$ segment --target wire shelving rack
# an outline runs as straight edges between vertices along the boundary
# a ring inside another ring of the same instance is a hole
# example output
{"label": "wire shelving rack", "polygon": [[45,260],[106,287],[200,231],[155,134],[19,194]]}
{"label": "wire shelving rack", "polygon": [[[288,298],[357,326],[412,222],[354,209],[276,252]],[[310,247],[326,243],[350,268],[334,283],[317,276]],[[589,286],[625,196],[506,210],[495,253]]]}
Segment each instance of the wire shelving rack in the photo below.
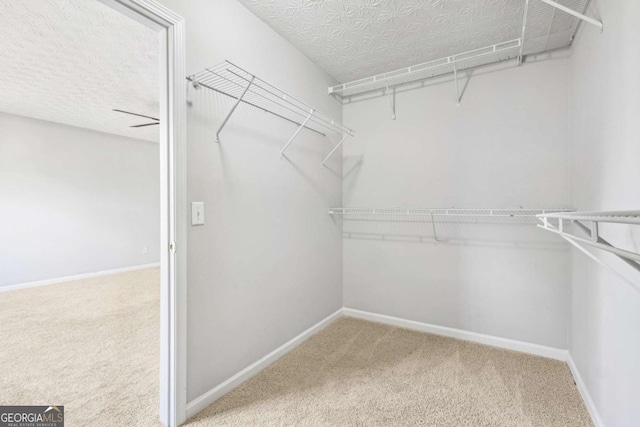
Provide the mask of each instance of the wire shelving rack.
{"label": "wire shelving rack", "polygon": [[467,208],[463,209],[459,208],[362,208],[351,207],[347,208],[329,208],[328,214],[339,216],[346,220],[411,221],[417,220],[442,222],[493,223],[516,223],[532,225],[537,225],[537,215],[549,213],[567,213],[573,210],[565,208],[527,209],[523,208],[509,209],[500,209],[485,208],[473,209]]}
{"label": "wire shelving rack", "polygon": [[447,74],[454,73],[488,63],[500,62],[515,58],[519,55],[521,44],[521,38],[461,53],[400,69],[395,70],[335,86],[329,88],[329,94],[337,94],[346,97],[366,92],[400,86],[414,82]]}
{"label": "wire shelving rack", "polygon": [[[461,209],[457,208],[388,208],[343,207],[329,209],[329,215],[339,218],[344,222],[345,229],[344,234],[348,236],[362,236],[379,238],[383,240],[391,239],[429,241],[436,243],[451,242],[452,240],[468,239],[462,235],[478,237],[481,229],[489,226],[494,232],[496,227],[512,226],[529,228],[536,225],[538,214],[550,212],[568,212],[572,210],[564,208],[532,209],[518,208],[514,209],[490,208]],[[504,230],[499,233],[504,238]],[[486,231],[482,235],[487,236]]]}
{"label": "wire shelving rack", "polygon": [[[640,252],[621,248],[604,239],[600,234],[600,223],[606,223],[623,224],[635,226],[640,225],[640,210],[632,210],[628,211],[580,211],[568,213],[548,213],[537,215],[541,223],[538,227],[556,234],[561,237],[598,263],[614,272],[633,288],[640,291],[640,284],[633,282],[621,274],[613,267],[586,250],[585,246],[593,247],[613,254],[635,270],[640,271]],[[584,233],[584,236],[578,236],[568,231],[566,225],[573,224]]]}
{"label": "wire shelving rack", "polygon": [[282,157],[289,146],[303,129],[327,136],[327,132],[341,135],[340,141],[322,162],[322,166],[343,143],[347,136],[354,136],[354,131],[331,117],[317,110],[273,85],[229,61],[225,61],[187,77],[196,90],[203,87],[237,100],[222,122],[216,133],[216,142],[220,142],[220,134],[240,103],[251,106],[296,125],[297,129],[280,151]]}
{"label": "wire shelving rack", "polygon": [[586,10],[589,0],[525,0],[521,25],[518,31],[519,38],[513,39],[473,50],[454,54],[446,57],[337,85],[329,88],[329,93],[344,98],[376,91],[387,91],[402,86],[453,73],[456,86],[456,103],[459,104],[461,95],[458,86],[458,72],[482,66],[516,59],[518,64],[522,64],[524,55],[540,53],[568,46],[572,43],[578,25],[581,21],[597,27],[602,31],[603,23],[586,15]]}

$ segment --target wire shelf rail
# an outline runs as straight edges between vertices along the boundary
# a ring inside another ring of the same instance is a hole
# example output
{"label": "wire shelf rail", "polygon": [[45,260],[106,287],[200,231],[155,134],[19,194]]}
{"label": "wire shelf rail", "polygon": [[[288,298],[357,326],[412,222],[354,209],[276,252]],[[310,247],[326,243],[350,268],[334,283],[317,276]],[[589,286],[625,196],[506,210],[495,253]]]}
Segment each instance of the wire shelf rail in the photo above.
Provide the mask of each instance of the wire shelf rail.
{"label": "wire shelf rail", "polygon": [[374,76],[334,86],[329,88],[329,94],[337,94],[346,97],[375,90],[391,88],[438,76],[457,72],[483,64],[503,61],[515,58],[520,54],[521,38],[513,40],[450,56],[404,68],[395,70]]}
{"label": "wire shelf rail", "polygon": [[340,141],[323,161],[322,166],[343,143],[347,136],[354,136],[354,131],[341,123],[322,113],[291,95],[229,61],[225,61],[219,64],[187,77],[195,89],[199,89],[203,87],[237,100],[222,122],[216,133],[216,142],[220,142],[220,134],[240,103],[246,104],[297,125],[297,129],[280,151],[282,158],[286,150],[298,135],[303,128],[325,136],[328,131],[342,136]]}
{"label": "wire shelf rail", "polygon": [[572,212],[572,209],[562,208],[532,209],[519,208],[515,209],[493,209],[489,208],[475,209],[445,208],[329,208],[329,215],[341,216],[344,220],[363,221],[419,221],[442,222],[487,223],[502,224],[507,223],[529,225],[537,225],[537,215],[548,213]]}
{"label": "wire shelf rail", "polygon": [[375,233],[385,230],[391,232],[387,238],[413,239],[417,238],[421,241],[427,240],[437,243],[449,241],[452,236],[458,236],[463,229],[471,231],[468,226],[476,228],[473,234],[477,235],[478,227],[500,227],[507,226],[526,227],[535,226],[537,222],[536,216],[541,213],[554,212],[567,212],[571,210],[563,208],[541,209],[526,209],[522,208],[510,209],[494,209],[490,208],[476,209],[442,208],[332,208],[328,210],[329,215],[338,217],[345,221],[344,225],[349,224],[348,236],[355,235],[370,235],[369,229],[373,226]]}
{"label": "wire shelf rail", "polygon": [[600,31],[604,29],[602,22],[585,15],[589,0],[524,0],[522,24],[517,32],[518,38],[460,53],[380,74],[337,85],[329,88],[329,94],[334,94],[344,98],[379,90],[388,91],[397,87],[453,73],[456,86],[456,103],[459,104],[461,95],[458,86],[458,72],[486,65],[517,59],[517,65],[522,64],[524,55],[536,54],[568,46],[572,43],[580,21],[599,27]]}
{"label": "wire shelf rail", "polygon": [[[625,259],[634,261],[634,267],[640,270],[640,253],[630,251],[616,247],[603,239],[599,234],[598,223],[611,223],[635,225],[640,225],[640,211],[595,211],[591,212],[553,213],[540,214],[538,217],[542,222],[540,228],[556,233],[565,238],[601,249],[615,254]],[[588,234],[588,237],[583,237],[568,233],[565,229],[565,220],[577,225]]]}
{"label": "wire shelf rail", "polygon": [[[556,234],[563,238],[598,263],[611,270],[636,290],[640,291],[640,285],[630,280],[621,274],[617,270],[586,250],[585,246],[593,247],[613,254],[635,270],[640,271],[640,253],[618,247],[603,238],[600,234],[599,223],[608,223],[634,225],[640,225],[640,210],[632,210],[628,211],[579,211],[567,213],[545,213],[537,216],[541,223],[538,227]],[[566,228],[567,223],[572,224],[585,233],[586,237],[576,235],[568,232]]]}

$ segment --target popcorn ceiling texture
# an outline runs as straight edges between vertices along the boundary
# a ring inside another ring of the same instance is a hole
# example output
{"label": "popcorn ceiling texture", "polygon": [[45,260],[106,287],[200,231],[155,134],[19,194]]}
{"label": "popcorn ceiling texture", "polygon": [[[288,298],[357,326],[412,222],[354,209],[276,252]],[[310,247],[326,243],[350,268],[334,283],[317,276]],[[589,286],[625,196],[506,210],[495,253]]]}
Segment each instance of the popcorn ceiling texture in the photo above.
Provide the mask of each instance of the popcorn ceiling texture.
{"label": "popcorn ceiling texture", "polygon": [[[335,78],[342,83],[437,59],[521,37],[525,0],[273,0],[238,0]],[[569,45],[577,27],[576,19],[537,0],[531,0],[530,11],[525,38],[525,53],[534,53]],[[579,11],[584,9],[587,0],[559,0],[565,5]]]}
{"label": "popcorn ceiling texture", "polygon": [[0,0],[0,94],[0,111],[144,140],[157,141],[159,134],[158,126],[134,129],[130,125],[149,123],[148,119],[134,117],[111,111],[114,107],[158,118],[159,72],[159,37],[154,31],[95,0]]}

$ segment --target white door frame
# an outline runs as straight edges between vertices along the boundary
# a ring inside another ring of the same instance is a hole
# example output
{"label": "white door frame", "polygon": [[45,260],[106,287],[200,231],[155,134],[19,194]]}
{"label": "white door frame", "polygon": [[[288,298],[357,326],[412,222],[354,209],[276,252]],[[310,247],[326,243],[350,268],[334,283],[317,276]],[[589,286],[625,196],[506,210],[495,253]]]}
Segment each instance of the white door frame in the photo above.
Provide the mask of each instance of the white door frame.
{"label": "white door frame", "polygon": [[187,262],[187,190],[186,161],[186,89],[184,20],[175,13],[153,0],[98,0],[103,3],[158,31],[160,36],[160,150],[161,212],[161,260],[160,391],[160,420],[165,426],[174,427],[186,422],[186,380]]}

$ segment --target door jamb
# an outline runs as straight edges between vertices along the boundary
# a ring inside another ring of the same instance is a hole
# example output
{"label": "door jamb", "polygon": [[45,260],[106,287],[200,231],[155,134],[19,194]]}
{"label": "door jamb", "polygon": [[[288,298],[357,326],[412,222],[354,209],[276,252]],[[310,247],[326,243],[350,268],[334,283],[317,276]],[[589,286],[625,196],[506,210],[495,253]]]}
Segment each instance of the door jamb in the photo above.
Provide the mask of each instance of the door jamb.
{"label": "door jamb", "polygon": [[184,19],[154,0],[98,0],[160,33],[160,170],[161,192],[161,240],[160,355],[160,420],[165,426],[176,427],[186,421],[186,406],[187,392],[186,388],[187,278],[187,210],[186,139],[186,82],[185,59],[185,24]]}

